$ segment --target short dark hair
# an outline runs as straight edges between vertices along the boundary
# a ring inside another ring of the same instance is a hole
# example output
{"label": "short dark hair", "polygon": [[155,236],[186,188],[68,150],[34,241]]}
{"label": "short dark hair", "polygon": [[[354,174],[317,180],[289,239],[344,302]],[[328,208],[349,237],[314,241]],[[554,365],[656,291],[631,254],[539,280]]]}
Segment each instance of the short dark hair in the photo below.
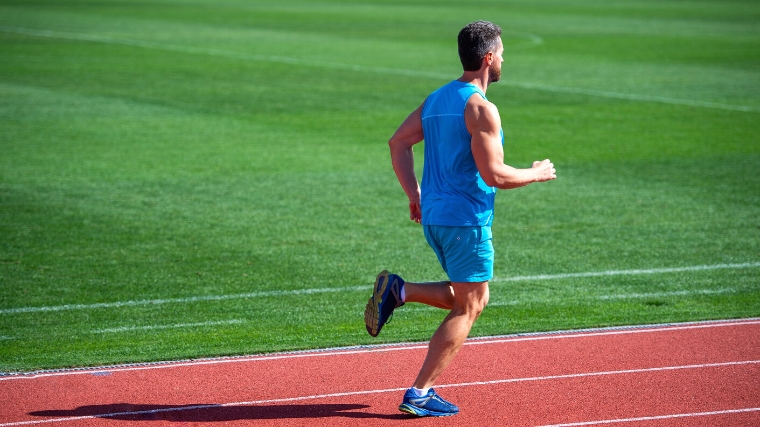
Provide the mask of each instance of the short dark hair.
{"label": "short dark hair", "polygon": [[458,36],[458,49],[460,60],[465,71],[476,71],[480,69],[483,59],[489,51],[493,52],[498,45],[498,41],[502,31],[500,27],[490,22],[484,21],[478,21],[469,24],[462,29]]}

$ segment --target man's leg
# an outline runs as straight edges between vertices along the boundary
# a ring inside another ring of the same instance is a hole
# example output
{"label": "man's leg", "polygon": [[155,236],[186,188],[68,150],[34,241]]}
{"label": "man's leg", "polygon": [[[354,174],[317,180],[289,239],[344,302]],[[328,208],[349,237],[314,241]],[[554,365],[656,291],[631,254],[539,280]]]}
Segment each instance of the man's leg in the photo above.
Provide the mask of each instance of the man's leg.
{"label": "man's leg", "polygon": [[404,286],[405,296],[405,302],[411,302],[420,303],[442,309],[451,310],[454,305],[454,292],[450,281],[444,281],[442,282],[416,283],[407,282]]}
{"label": "man's leg", "polygon": [[444,282],[432,284],[419,284],[426,288],[427,292],[414,286],[406,289],[406,302],[421,302],[438,307],[445,308],[451,303],[451,310],[434,334],[430,341],[426,358],[413,386],[419,389],[431,388],[438,377],[450,363],[458,352],[466,339],[474,323],[488,302],[489,296],[488,281],[480,282],[450,283],[449,297],[446,296]]}

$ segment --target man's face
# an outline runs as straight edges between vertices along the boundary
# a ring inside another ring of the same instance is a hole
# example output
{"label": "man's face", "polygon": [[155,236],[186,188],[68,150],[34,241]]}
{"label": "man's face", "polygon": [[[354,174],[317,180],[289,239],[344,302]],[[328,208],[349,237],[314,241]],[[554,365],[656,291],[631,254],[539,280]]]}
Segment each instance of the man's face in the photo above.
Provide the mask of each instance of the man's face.
{"label": "man's face", "polygon": [[498,82],[501,76],[501,67],[503,60],[503,54],[504,50],[501,38],[499,38],[499,42],[495,52],[494,53],[494,59],[489,69],[489,83]]}

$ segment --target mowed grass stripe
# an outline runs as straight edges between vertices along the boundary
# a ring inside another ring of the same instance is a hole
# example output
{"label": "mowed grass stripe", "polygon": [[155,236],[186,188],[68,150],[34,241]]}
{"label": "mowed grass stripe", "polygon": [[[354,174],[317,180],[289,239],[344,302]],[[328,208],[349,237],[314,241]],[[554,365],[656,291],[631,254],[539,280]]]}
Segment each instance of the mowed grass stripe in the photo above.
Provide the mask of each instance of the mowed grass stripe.
{"label": "mowed grass stripe", "polygon": [[201,327],[218,326],[222,325],[241,324],[245,322],[245,320],[239,319],[232,319],[232,320],[200,322],[192,323],[187,323],[163,325],[126,326],[122,327],[98,329],[90,332],[95,333],[113,333],[139,331],[146,331],[160,329],[188,328]]}
{"label": "mowed grass stripe", "polygon": [[[267,55],[257,55],[219,49],[199,48],[141,40],[105,36],[94,34],[86,34],[33,29],[16,27],[0,26],[0,31],[30,36],[43,37],[122,45],[136,47],[165,50],[173,52],[215,56],[251,61],[288,64],[340,70],[344,71],[365,72],[388,75],[430,78],[448,80],[452,78],[451,73],[439,73],[392,68],[367,66],[334,62],[307,60],[291,57]],[[760,112],[760,108],[755,107],[667,97],[615,92],[575,87],[563,87],[536,83],[501,80],[501,84],[530,90],[583,95],[606,98],[643,102],[649,102],[746,112]],[[541,40],[540,36],[532,35],[536,40]]]}
{"label": "mowed grass stripe", "polygon": [[[254,292],[225,295],[214,295],[179,298],[123,301],[107,303],[81,304],[73,304],[54,306],[12,308],[0,310],[0,314],[9,314],[43,312],[89,309],[130,307],[136,306],[159,305],[175,303],[186,303],[281,296],[299,295],[359,291],[366,291],[370,289],[370,285],[339,287]],[[682,272],[693,272],[726,269],[739,269],[760,267],[760,263],[740,263],[736,264],[723,264],[668,268],[643,269],[574,273],[536,275],[532,276],[517,276],[509,278],[493,278],[492,282],[534,281],[574,278],[605,277],[609,276],[663,274]],[[620,299],[659,296],[657,297],[731,292],[732,288],[719,290],[705,290],[679,291],[651,294],[626,294],[601,296],[596,299]]]}

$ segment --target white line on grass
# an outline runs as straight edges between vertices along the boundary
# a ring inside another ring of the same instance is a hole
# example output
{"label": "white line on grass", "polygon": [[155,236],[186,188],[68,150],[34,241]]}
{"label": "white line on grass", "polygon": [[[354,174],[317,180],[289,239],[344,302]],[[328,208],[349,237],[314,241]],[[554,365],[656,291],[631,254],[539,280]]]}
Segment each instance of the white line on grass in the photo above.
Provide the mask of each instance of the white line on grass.
{"label": "white line on grass", "polygon": [[[390,68],[355,65],[321,61],[305,60],[291,57],[268,55],[258,55],[218,49],[205,49],[162,43],[131,39],[88,34],[31,29],[18,27],[0,26],[0,31],[32,36],[95,42],[164,50],[175,52],[216,56],[253,61],[292,64],[350,71],[367,72],[382,74],[441,79],[452,79],[450,74]],[[560,93],[569,93],[633,101],[652,102],[736,111],[751,112],[760,112],[760,108],[754,107],[656,96],[622,93],[582,88],[563,87],[533,83],[502,81],[502,84],[526,89]],[[539,36],[531,35],[532,43],[540,44],[537,40],[543,41]]]}
{"label": "white line on grass", "polygon": [[624,275],[639,275],[702,271],[724,269],[736,269],[760,267],[760,263],[754,263],[720,264],[682,267],[668,268],[643,269],[621,270],[615,270],[596,272],[567,273],[559,274],[536,275],[528,276],[518,276],[506,278],[493,278],[492,282],[534,281],[543,280],[549,280],[573,278],[602,277]]}
{"label": "white line on grass", "polygon": [[99,329],[91,331],[93,333],[112,333],[136,331],[158,330],[163,329],[183,328],[202,327],[235,324],[240,324],[246,321],[238,319],[232,319],[234,320],[216,321],[211,321],[195,323],[188,323],[164,325],[127,326],[123,327]]}
{"label": "white line on grass", "polygon": [[[365,291],[371,288],[369,284],[365,286],[356,286],[329,288],[318,288],[274,291],[265,291],[224,295],[213,295],[178,298],[121,301],[106,303],[80,304],[71,304],[55,306],[27,307],[0,309],[0,314],[11,314],[45,312],[72,310],[127,307],[159,305],[174,303],[185,303],[269,297],[282,296],[293,296],[314,294],[359,291]],[[682,272],[693,272],[726,269],[739,269],[760,267],[760,263],[742,263],[738,264],[724,264],[669,268],[629,270],[617,270],[598,272],[569,273],[526,276],[517,276],[509,278],[492,278],[493,283],[504,282],[553,280],[573,278],[603,277],[625,275],[639,275],[662,274]],[[617,295],[609,298],[624,298],[623,296]]]}
{"label": "white line on grass", "polygon": [[[584,295],[583,300],[609,300],[632,299],[640,299],[663,298],[683,296],[702,295],[713,295],[727,293],[736,292],[736,289],[730,288],[722,288],[718,289],[710,289],[688,290],[665,292],[639,293],[604,295]],[[488,307],[503,306],[514,306],[523,303],[544,301],[546,300],[532,299],[526,301],[525,300],[493,301],[489,302]],[[416,306],[411,309],[415,311],[422,310],[435,310],[435,308],[427,306]]]}
{"label": "white line on grass", "polygon": [[[266,355],[202,359],[186,361],[174,361],[118,366],[107,366],[83,369],[68,369],[15,374],[0,377],[0,381],[23,380],[72,375],[95,375],[101,373],[124,372],[233,363],[243,363],[300,358],[343,356],[349,356],[357,354],[419,350],[427,350],[427,343],[402,343],[400,344],[384,344],[368,346],[311,350]],[[578,339],[592,337],[687,330],[754,325],[760,324],[760,318],[733,321],[708,321],[663,325],[648,325],[633,327],[598,328],[576,331],[543,332],[502,336],[470,338],[463,345],[485,345],[547,340]]]}
{"label": "white line on grass", "polygon": [[[160,325],[128,326],[112,328],[97,329],[89,331],[90,333],[97,334],[120,333],[124,332],[143,331],[171,329],[205,327],[246,323],[245,320],[233,319],[234,320],[218,321],[211,321],[195,323],[186,323],[176,324]],[[0,341],[5,340],[15,339],[20,337],[0,336]]]}
{"label": "white line on grass", "polygon": [[661,292],[645,293],[638,293],[594,296],[593,298],[603,300],[628,299],[664,298],[666,297],[698,295],[710,295],[735,292],[735,289],[729,288],[722,288],[718,289],[685,290],[679,291]]}
{"label": "white line on grass", "polygon": [[505,84],[526,89],[538,90],[552,92],[577,94],[634,101],[663,103],[696,107],[710,108],[748,112],[760,112],[760,108],[748,106],[744,106],[716,103],[712,102],[670,98],[666,97],[623,93],[582,88],[562,87],[540,84],[506,81]]}
{"label": "white line on grass", "polygon": [[[340,397],[387,393],[405,391],[406,387],[386,389],[365,390],[283,398],[216,404],[171,407],[148,410],[98,414],[94,415],[14,422],[0,424],[0,427],[48,423],[100,418],[109,418],[125,416],[134,416],[170,412],[256,405],[293,402]],[[740,361],[674,366],[593,372],[546,376],[518,378],[436,385],[436,388],[467,387],[525,382],[546,381],[604,376],[635,374],[644,373],[696,369],[701,369],[760,364],[760,360],[750,360],[746,361]]]}
{"label": "white line on grass", "polygon": [[632,418],[613,419],[607,420],[592,421],[545,425],[539,427],[568,427],[583,426],[629,422],[634,422],[671,419],[692,417],[709,416],[742,413],[760,411],[760,408],[745,408],[741,409],[736,409],[704,412],[686,413]]}
{"label": "white line on grass", "polygon": [[367,290],[368,286],[356,286],[352,287],[303,289],[274,291],[263,291],[237,294],[200,296],[179,298],[122,301],[107,303],[81,304],[72,304],[56,306],[26,307],[0,310],[0,314],[26,313],[85,309],[114,308],[140,306],[160,305],[174,303],[186,303],[212,301],[219,301],[240,299],[312,294]]}
{"label": "white line on grass", "polygon": [[502,34],[505,35],[510,34],[515,35],[519,37],[528,39],[529,41],[515,44],[509,44],[504,46],[505,50],[520,49],[530,47],[534,47],[543,44],[544,42],[543,38],[535,34],[526,32],[513,31],[507,30],[503,30]]}

